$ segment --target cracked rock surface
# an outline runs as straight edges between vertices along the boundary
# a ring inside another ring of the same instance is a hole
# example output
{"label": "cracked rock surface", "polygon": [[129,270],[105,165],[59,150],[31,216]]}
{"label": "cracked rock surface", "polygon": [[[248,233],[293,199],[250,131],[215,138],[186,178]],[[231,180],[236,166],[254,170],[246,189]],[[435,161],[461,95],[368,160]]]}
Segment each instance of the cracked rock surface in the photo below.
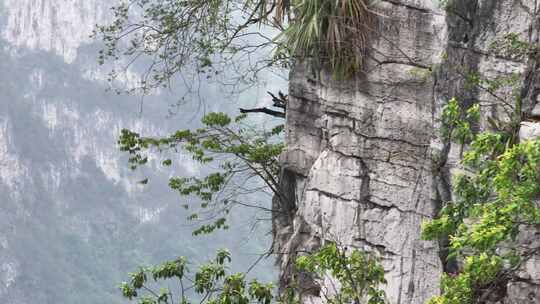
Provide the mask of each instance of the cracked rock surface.
{"label": "cracked rock surface", "polygon": [[[459,169],[460,147],[442,140],[439,131],[441,110],[450,98],[457,97],[464,104],[481,101],[483,116],[501,116],[501,109],[491,105],[494,98],[483,92],[467,90],[455,67],[460,66],[490,77],[522,73],[523,96],[530,113],[540,112],[535,106],[540,85],[536,63],[496,55],[489,48],[492,42],[511,32],[518,33],[523,39],[533,42],[537,40],[538,21],[535,15],[540,4],[532,0],[457,0],[454,12],[445,12],[432,0],[382,0],[376,5],[380,15],[377,22],[378,34],[371,39],[372,50],[363,74],[349,80],[337,80],[322,72],[315,72],[308,64],[298,63],[291,74],[290,93],[286,122],[286,149],[281,159],[284,170],[283,180],[289,200],[289,216],[278,215],[274,219],[275,250],[280,254],[281,284],[286,285],[291,276],[291,264],[297,253],[313,250],[327,241],[375,252],[381,257],[388,284],[384,287],[390,304],[422,304],[438,293],[441,274],[450,266],[445,264],[445,254],[437,242],[424,241],[420,238],[422,222],[435,216],[444,202],[451,200],[452,173]],[[500,303],[540,303],[539,279],[540,266],[538,258],[532,257],[515,279],[508,282],[504,293],[493,301]],[[532,138],[540,134],[540,123],[528,120],[522,130],[523,137]],[[303,302],[323,302],[316,287],[304,297]],[[529,227],[522,238],[525,243],[539,237]],[[306,279],[300,282],[303,286],[318,285]]]}

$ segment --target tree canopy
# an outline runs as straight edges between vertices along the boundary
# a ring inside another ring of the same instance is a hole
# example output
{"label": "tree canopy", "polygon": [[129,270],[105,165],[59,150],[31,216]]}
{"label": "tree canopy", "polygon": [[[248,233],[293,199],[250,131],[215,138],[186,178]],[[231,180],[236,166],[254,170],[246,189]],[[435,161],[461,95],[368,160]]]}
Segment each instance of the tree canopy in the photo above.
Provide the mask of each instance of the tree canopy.
{"label": "tree canopy", "polygon": [[[196,0],[192,1],[178,0],[128,0],[113,8],[115,20],[109,24],[98,27],[95,34],[105,42],[105,47],[100,53],[99,61],[124,59],[124,70],[140,59],[148,60],[139,88],[145,92],[168,84],[175,77],[180,76],[186,81],[201,79],[208,81],[214,80],[227,85],[235,85],[253,82],[262,69],[273,68],[288,68],[294,59],[309,60],[313,64],[330,70],[341,76],[350,76],[361,68],[373,28],[374,14],[369,4],[363,0],[307,0],[303,1],[277,0]],[[112,71],[111,78],[115,77],[118,71]]]}

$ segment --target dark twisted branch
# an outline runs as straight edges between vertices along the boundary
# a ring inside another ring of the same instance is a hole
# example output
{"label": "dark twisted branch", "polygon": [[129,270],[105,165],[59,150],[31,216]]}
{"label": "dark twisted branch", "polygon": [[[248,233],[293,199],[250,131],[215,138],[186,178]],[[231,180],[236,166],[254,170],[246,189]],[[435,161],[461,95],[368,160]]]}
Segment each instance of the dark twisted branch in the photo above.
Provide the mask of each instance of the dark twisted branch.
{"label": "dark twisted branch", "polygon": [[283,93],[279,91],[277,96],[270,92],[266,92],[272,97],[273,107],[278,108],[284,110],[282,111],[270,109],[266,107],[249,109],[239,108],[240,112],[244,114],[249,113],[261,113],[280,118],[285,118],[286,112],[287,102],[288,96]]}

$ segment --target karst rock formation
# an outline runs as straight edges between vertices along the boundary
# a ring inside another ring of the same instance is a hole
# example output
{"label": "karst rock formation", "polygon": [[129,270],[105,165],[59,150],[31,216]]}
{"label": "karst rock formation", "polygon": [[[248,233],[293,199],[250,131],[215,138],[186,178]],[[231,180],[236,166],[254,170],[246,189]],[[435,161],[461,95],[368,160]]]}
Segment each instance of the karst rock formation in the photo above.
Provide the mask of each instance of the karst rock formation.
{"label": "karst rock formation", "polygon": [[[421,240],[421,223],[436,216],[443,203],[451,199],[452,191],[451,184],[453,171],[459,169],[459,146],[442,140],[440,133],[441,110],[451,97],[456,97],[463,103],[481,101],[483,116],[498,116],[498,108],[488,105],[494,98],[483,91],[468,89],[454,67],[459,66],[492,78],[520,72],[526,110],[531,118],[540,113],[535,107],[540,87],[538,63],[494,54],[489,45],[509,33],[516,33],[525,41],[538,42],[538,12],[540,4],[533,0],[456,0],[450,13],[433,0],[376,0],[377,20],[370,42],[371,48],[363,73],[350,80],[338,80],[303,63],[297,63],[291,74],[286,124],[286,149],[281,158],[283,167],[282,182],[288,198],[287,214],[274,216],[275,251],[280,253],[281,283],[285,285],[290,278],[291,264],[296,253],[309,251],[328,241],[376,252],[381,256],[388,283],[384,288],[391,304],[421,304],[440,293],[440,278],[446,267],[446,254],[438,243]],[[540,257],[532,257],[512,279],[501,286],[499,293],[490,298],[491,303],[540,303]],[[540,134],[540,124],[531,119],[522,123],[521,136],[530,138]],[[538,246],[540,239],[537,231],[522,230],[520,238],[524,246]],[[312,294],[302,297],[305,303],[321,303],[321,296],[314,287]],[[307,279],[300,282],[305,287],[314,283]]]}

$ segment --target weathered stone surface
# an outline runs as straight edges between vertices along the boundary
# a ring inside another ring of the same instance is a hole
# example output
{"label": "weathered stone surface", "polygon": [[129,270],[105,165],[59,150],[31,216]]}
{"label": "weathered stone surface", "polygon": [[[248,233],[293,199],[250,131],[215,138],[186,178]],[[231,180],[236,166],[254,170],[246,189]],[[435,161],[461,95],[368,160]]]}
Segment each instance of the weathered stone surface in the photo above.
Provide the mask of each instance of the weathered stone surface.
{"label": "weathered stone surface", "polygon": [[[282,253],[279,263],[284,285],[290,278],[290,267],[296,253],[312,250],[328,240],[374,252],[381,256],[388,283],[385,288],[390,304],[421,304],[439,293],[441,273],[453,266],[446,264],[446,254],[437,243],[420,240],[421,224],[436,215],[443,203],[451,199],[451,176],[459,169],[460,147],[442,140],[439,130],[442,106],[452,97],[457,97],[465,105],[481,101],[483,117],[490,115],[504,120],[505,107],[494,106],[494,97],[481,90],[468,90],[456,67],[463,67],[491,78],[523,72],[523,94],[527,106],[533,110],[537,97],[536,71],[531,63],[493,55],[490,49],[492,42],[512,31],[533,42],[537,37],[536,8],[533,0],[456,0],[456,11],[450,14],[442,10],[432,0],[383,0],[379,2],[378,34],[371,41],[373,49],[364,74],[348,81],[336,81],[324,73],[315,72],[300,62],[291,74],[290,97],[287,113],[286,134],[287,150],[283,153],[281,162],[295,188],[289,191],[295,206],[290,220],[275,226],[276,252]],[[523,275],[508,283],[505,294],[497,300],[501,303],[538,303],[537,279],[540,270],[538,259],[533,258],[524,266]],[[307,302],[321,302],[316,289],[303,300]],[[487,128],[487,122],[483,120],[479,128]],[[300,282],[307,285],[314,284],[308,280]]]}
{"label": "weathered stone surface", "polygon": [[538,123],[525,121],[521,123],[521,126],[519,134],[521,140],[530,140],[537,139],[540,135],[540,124]]}

